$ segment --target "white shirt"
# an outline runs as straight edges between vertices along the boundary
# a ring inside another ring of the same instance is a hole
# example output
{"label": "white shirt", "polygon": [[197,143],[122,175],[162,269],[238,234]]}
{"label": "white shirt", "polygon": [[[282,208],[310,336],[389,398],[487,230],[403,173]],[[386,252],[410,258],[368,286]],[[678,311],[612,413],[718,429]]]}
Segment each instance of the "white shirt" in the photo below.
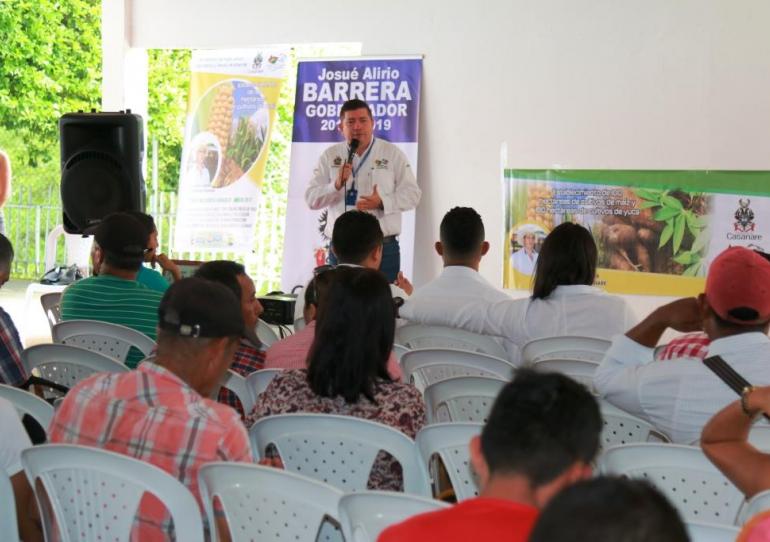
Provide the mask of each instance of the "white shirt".
{"label": "white shirt", "polygon": [[[401,231],[401,213],[415,208],[420,201],[421,191],[416,182],[414,174],[403,152],[394,145],[382,139],[376,138],[370,143],[371,151],[354,179],[352,174],[343,189],[337,190],[334,185],[340,168],[346,161],[348,154],[348,144],[344,142],[333,145],[324,152],[320,158],[305,194],[307,205],[312,209],[328,208],[328,217],[325,230],[326,237],[331,238],[334,223],[341,214],[355,206],[345,206],[345,192],[354,186],[358,192],[358,197],[371,195],[376,184],[384,208],[368,211],[378,218],[384,236],[400,235]],[[355,154],[353,160],[353,170],[357,169],[369,148],[361,156]]]}
{"label": "white shirt", "polygon": [[[704,426],[711,417],[728,404],[738,399],[737,395],[699,359],[687,358],[665,361],[653,361],[653,349],[642,346],[624,335],[613,338],[613,343],[594,375],[594,385],[599,394],[617,407],[648,421],[671,438],[673,442],[683,444],[697,444]],[[709,356],[718,355],[753,385],[770,385],[770,338],[762,333],[752,332],[718,339],[709,344]]]}
{"label": "white shirt", "polygon": [[30,440],[15,408],[7,399],[0,398],[0,431],[3,435],[0,441],[0,468],[4,468],[9,476],[13,476],[22,470],[21,459],[21,451],[32,445]]}
{"label": "white shirt", "polygon": [[538,256],[537,252],[533,251],[530,257],[523,248],[518,250],[511,255],[511,265],[513,269],[526,275],[533,275]]}
{"label": "white shirt", "polygon": [[[438,277],[421,287],[416,289],[400,311],[400,316],[406,320],[410,320],[418,314],[420,318],[419,323],[430,325],[440,325],[444,314],[449,311],[463,310],[464,305],[482,302],[490,304],[500,301],[511,300],[508,294],[492,285],[475,270],[466,266],[446,266]],[[510,361],[517,364],[519,358],[518,347],[509,341],[503,340],[503,345],[508,353]]]}
{"label": "white shirt", "polygon": [[504,337],[520,347],[532,339],[565,335],[581,335],[608,339],[616,334],[624,332],[636,323],[637,318],[622,298],[610,295],[593,286],[581,285],[557,286],[547,299],[534,299],[530,298],[499,301],[491,304],[481,300],[471,303],[449,298],[442,304],[442,313],[418,307],[411,309],[411,301],[405,304],[401,312],[402,317],[421,323],[427,323],[428,318],[432,319],[434,324],[460,328],[477,333]]}

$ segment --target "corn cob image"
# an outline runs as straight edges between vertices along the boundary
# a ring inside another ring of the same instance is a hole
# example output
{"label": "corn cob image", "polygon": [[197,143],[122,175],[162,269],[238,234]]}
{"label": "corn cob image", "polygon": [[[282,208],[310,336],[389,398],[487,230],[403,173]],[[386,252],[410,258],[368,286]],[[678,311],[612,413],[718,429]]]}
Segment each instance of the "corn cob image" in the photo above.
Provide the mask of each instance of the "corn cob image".
{"label": "corn cob image", "polygon": [[225,155],[228,147],[232,125],[232,119],[234,106],[233,87],[231,83],[226,83],[219,86],[213,102],[207,130],[216,136],[220,145],[221,153]]}

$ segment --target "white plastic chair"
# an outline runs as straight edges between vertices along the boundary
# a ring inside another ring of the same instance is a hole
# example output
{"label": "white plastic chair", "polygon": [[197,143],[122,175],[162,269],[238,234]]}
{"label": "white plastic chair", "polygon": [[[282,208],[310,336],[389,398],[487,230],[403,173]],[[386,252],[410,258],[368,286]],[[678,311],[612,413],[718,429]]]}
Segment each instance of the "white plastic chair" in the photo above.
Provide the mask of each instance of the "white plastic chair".
{"label": "white plastic chair", "polygon": [[[53,540],[57,525],[61,540],[65,542],[80,540],[102,540],[127,541],[141,497],[146,492],[154,495],[164,504],[173,519],[177,539],[192,542],[203,541],[203,527],[199,505],[190,491],[175,478],[164,471],[150,464],[124,455],[84,446],[66,445],[41,445],[22,451],[22,463],[37,498],[46,539]],[[45,506],[45,496],[40,494],[40,482],[52,506]]]}
{"label": "white plastic chair", "polygon": [[406,382],[413,382],[416,387],[422,391],[429,385],[445,379],[462,376],[479,376],[497,378],[507,381],[511,380],[515,369],[513,365],[504,359],[484,354],[460,350],[432,348],[415,350],[406,353],[402,356],[401,363],[404,378]]}
{"label": "white plastic chair", "polygon": [[250,392],[253,398],[253,401],[256,402],[261,394],[264,392],[272,380],[276,376],[282,372],[282,369],[263,369],[251,373],[246,379],[246,385]]}
{"label": "white plastic chair", "polygon": [[405,346],[398,344],[394,344],[393,347],[392,352],[400,363],[401,360],[403,355],[404,354],[410,351],[410,349]]}
{"label": "white plastic chair", "polygon": [[686,522],[685,525],[687,529],[691,542],[734,542],[739,534],[740,530],[736,527],[725,525],[697,522]]}
{"label": "white plastic chair", "polygon": [[474,333],[464,330],[450,327],[415,324],[410,324],[397,328],[395,342],[411,349],[434,348],[448,348],[486,354],[506,359],[507,355],[503,346],[492,337]]}
{"label": "white plastic chair", "polygon": [[605,339],[581,336],[561,336],[536,339],[528,342],[521,348],[521,359],[526,364],[532,364],[537,361],[548,359],[569,359],[589,361],[597,363],[602,361],[604,354],[612,342]]}
{"label": "white plastic chair", "polygon": [[[38,370],[41,377],[58,384],[71,388],[80,381],[98,372],[125,372],[129,370],[125,365],[101,353],[74,346],[62,344],[43,344],[33,346],[24,350],[21,355],[21,361],[28,375],[34,370]],[[53,392],[53,396],[59,395],[57,392]]]}
{"label": "white plastic chair", "polygon": [[274,444],[286,469],[317,479],[346,491],[366,490],[370,471],[380,450],[389,453],[402,466],[404,491],[408,493],[430,496],[430,490],[426,471],[419,457],[414,441],[401,432],[386,425],[350,416],[319,414],[285,414],[261,418],[251,428],[249,432],[254,453],[264,457],[268,446]]}
{"label": "white plastic chair", "polygon": [[273,328],[266,322],[260,319],[257,321],[256,332],[257,336],[261,342],[265,347],[269,347],[274,343],[280,340],[280,338]]}
{"label": "white plastic chair", "polygon": [[437,500],[394,492],[380,491],[369,491],[344,495],[339,502],[339,516],[343,534],[346,542],[375,542],[382,531],[389,526],[407,519],[412,516],[432,511],[449,508],[449,504]]}
{"label": "white plastic chair", "polygon": [[61,321],[60,302],[62,294],[61,292],[44,293],[40,298],[40,301],[44,312],[49,323],[50,328],[53,329],[53,326]]}
{"label": "white plastic chair", "polygon": [[300,317],[300,318],[295,319],[293,325],[295,333],[300,330],[307,326],[306,325],[304,317]]}
{"label": "white plastic chair", "polygon": [[614,446],[632,443],[653,441],[666,442],[670,441],[667,437],[655,429],[653,425],[616,407],[603,399],[598,399],[603,421],[603,427],[600,437],[601,450]]}
{"label": "white plastic chair", "polygon": [[2,539],[11,542],[20,542],[17,521],[17,515],[15,503],[15,497],[9,477],[5,469],[0,469],[0,533],[2,533]]}
{"label": "white plastic chair", "polygon": [[540,372],[554,372],[563,374],[579,382],[584,385],[590,390],[594,389],[593,381],[594,373],[599,364],[592,361],[559,358],[561,359],[544,359],[533,362],[530,367]]}
{"label": "white plastic chair", "polygon": [[229,369],[226,374],[221,383],[222,387],[226,388],[235,394],[241,403],[245,413],[248,414],[253,409],[255,402],[255,397],[247,382],[247,378],[242,376],[231,369]]}
{"label": "white plastic chair", "polygon": [[[54,407],[44,400],[30,392],[10,386],[0,384],[0,398],[4,398],[13,404],[17,411],[23,414],[27,414],[36,420],[46,432],[54,415]],[[4,531],[0,530],[0,533]]]}
{"label": "white plastic chair", "polygon": [[141,351],[144,356],[148,356],[156,346],[155,341],[143,334],[131,328],[121,325],[93,320],[68,320],[56,324],[52,329],[52,336],[55,343],[77,346],[103,354],[124,363],[131,346]]}
{"label": "white plastic chair", "polygon": [[765,511],[770,510],[770,490],[765,490],[755,495],[750,499],[747,502],[741,511],[738,523],[743,524],[758,514]]}
{"label": "white plastic chair", "polygon": [[415,440],[423,463],[433,472],[437,471],[430,467],[433,457],[437,455],[443,463],[455,493],[458,502],[478,495],[478,482],[470,463],[469,444],[472,438],[481,433],[484,424],[476,423],[444,423],[427,426],[418,432]]}
{"label": "white plastic chair", "polygon": [[[313,479],[280,469],[243,463],[215,462],[200,467],[199,484],[202,499],[210,525],[215,525],[213,503],[216,496],[221,503],[233,542],[247,542],[253,540],[290,540],[296,542],[314,542],[321,526],[327,517],[335,521],[338,516],[338,502],[344,493],[336,488]],[[213,541],[218,541],[219,536],[212,536]]]}
{"label": "white plastic chair", "polygon": [[427,420],[429,424],[445,422],[475,422],[484,423],[499,392],[506,385],[506,381],[497,378],[483,377],[454,377],[434,383],[425,388],[424,397],[427,409]]}
{"label": "white plastic chair", "polygon": [[716,468],[697,447],[668,444],[636,443],[612,447],[604,452],[599,459],[599,470],[606,474],[616,474],[645,479],[656,486],[677,508],[685,521],[703,522],[726,525],[733,525],[737,519],[744,500],[743,494]]}

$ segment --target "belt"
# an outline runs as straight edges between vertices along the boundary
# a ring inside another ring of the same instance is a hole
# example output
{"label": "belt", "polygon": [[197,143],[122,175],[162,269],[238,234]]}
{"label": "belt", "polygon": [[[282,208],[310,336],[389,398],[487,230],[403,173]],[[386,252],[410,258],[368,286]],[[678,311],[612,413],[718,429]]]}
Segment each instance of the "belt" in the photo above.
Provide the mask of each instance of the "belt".
{"label": "belt", "polygon": [[392,235],[388,236],[385,236],[383,239],[383,244],[389,243],[396,242],[398,241],[396,235]]}

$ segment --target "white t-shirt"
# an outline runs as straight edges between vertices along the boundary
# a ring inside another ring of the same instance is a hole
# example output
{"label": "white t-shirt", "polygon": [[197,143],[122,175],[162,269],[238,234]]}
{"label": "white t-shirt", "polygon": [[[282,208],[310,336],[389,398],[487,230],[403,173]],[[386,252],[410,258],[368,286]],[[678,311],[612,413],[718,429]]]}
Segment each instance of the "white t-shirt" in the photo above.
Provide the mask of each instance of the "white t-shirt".
{"label": "white t-shirt", "polygon": [[0,398],[0,432],[2,432],[2,439],[0,439],[0,466],[5,469],[9,476],[13,476],[22,470],[21,459],[21,451],[32,446],[31,442],[21,421],[18,413],[14,406],[7,399]]}

